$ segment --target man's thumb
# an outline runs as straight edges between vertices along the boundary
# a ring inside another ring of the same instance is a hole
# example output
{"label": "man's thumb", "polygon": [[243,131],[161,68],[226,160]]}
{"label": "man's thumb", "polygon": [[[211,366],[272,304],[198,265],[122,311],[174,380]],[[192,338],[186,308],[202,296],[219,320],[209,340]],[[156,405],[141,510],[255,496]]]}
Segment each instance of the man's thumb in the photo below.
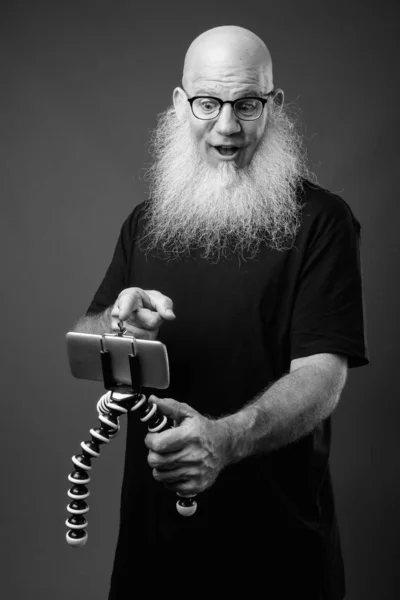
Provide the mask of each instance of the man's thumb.
{"label": "man's thumb", "polygon": [[164,398],[162,399],[152,395],[149,397],[149,401],[156,404],[162,414],[166,416],[175,421],[180,421],[192,414],[188,405],[184,403],[179,402],[171,398]]}

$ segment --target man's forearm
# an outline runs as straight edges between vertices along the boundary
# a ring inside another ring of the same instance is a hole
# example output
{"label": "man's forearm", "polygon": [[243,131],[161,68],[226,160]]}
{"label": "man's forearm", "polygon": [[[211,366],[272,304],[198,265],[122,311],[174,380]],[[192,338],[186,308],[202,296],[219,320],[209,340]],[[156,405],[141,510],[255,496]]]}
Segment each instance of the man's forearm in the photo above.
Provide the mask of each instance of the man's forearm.
{"label": "man's forearm", "polygon": [[106,333],[112,333],[111,322],[111,313],[112,307],[108,307],[103,313],[90,315],[80,318],[74,327],[74,331],[81,333],[85,333],[96,334],[100,335]]}
{"label": "man's forearm", "polygon": [[300,368],[286,375],[276,382],[252,403],[239,412],[221,419],[226,428],[228,462],[237,462],[250,455],[272,451],[288,444],[311,432],[321,421],[329,416],[335,407],[345,382],[345,375],[339,376],[333,376],[318,366],[309,365]]}

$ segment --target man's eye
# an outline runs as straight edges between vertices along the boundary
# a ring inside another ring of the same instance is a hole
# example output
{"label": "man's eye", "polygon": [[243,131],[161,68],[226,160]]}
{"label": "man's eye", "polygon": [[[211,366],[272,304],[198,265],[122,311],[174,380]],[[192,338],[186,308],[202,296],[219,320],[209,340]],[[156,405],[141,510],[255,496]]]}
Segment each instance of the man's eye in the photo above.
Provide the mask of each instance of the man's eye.
{"label": "man's eye", "polygon": [[255,111],[257,106],[257,102],[255,101],[242,101],[236,104],[236,109],[241,112],[244,113],[248,113],[250,114]]}
{"label": "man's eye", "polygon": [[205,112],[211,112],[217,109],[218,108],[218,104],[216,101],[208,99],[199,99],[199,103],[198,104],[201,109]]}

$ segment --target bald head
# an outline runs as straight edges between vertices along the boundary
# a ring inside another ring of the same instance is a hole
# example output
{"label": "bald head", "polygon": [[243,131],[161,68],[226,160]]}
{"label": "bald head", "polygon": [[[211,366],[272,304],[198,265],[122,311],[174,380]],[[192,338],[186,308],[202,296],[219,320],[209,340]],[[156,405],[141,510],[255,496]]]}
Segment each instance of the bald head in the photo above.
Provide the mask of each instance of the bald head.
{"label": "bald head", "polygon": [[221,26],[204,32],[193,41],[188,50],[185,58],[182,85],[189,93],[193,93],[193,87],[201,83],[203,79],[219,81],[223,81],[227,84],[234,81],[239,73],[244,80],[248,79],[249,83],[258,81],[263,94],[273,89],[272,62],[271,57],[267,47],[261,39],[249,30],[235,26]]}

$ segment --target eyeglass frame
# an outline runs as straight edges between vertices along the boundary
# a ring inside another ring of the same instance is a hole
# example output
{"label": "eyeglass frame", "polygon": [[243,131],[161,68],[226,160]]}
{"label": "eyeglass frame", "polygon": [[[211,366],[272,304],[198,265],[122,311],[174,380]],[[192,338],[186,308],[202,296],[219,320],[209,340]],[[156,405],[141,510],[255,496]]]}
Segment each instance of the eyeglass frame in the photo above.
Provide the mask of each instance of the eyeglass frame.
{"label": "eyeglass frame", "polygon": [[[267,98],[263,98],[254,96],[248,96],[237,99],[233,101],[224,101],[220,98],[206,95],[195,96],[191,98],[187,98],[191,108],[192,113],[194,117],[200,120],[212,120],[218,117],[221,113],[224,104],[230,104],[236,117],[240,120],[245,121],[254,121],[259,119],[263,113],[265,105],[268,101],[271,96],[276,93],[275,89],[266,94]],[[242,101],[247,99],[252,100],[250,99],[259,100],[262,104],[262,109],[259,116],[253,119],[244,119],[238,116],[235,110],[234,106],[236,102]],[[219,111],[215,116],[208,118],[203,118],[199,117],[194,113],[193,108],[193,102],[197,99],[201,98],[215,100],[220,104]],[[186,94],[187,95],[186,91],[184,90]]]}

